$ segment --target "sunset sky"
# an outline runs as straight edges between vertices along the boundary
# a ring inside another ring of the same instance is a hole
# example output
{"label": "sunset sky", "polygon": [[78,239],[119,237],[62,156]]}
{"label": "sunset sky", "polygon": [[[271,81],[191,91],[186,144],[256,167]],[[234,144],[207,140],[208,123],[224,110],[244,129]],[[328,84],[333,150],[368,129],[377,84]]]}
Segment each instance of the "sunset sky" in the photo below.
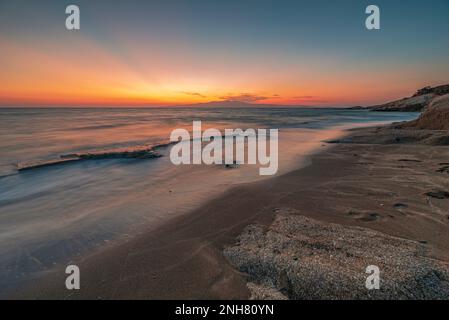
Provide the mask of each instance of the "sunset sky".
{"label": "sunset sky", "polygon": [[[374,104],[410,95],[419,87],[449,83],[449,0],[415,1],[354,1],[350,0],[306,1],[223,0],[135,1],[36,1],[0,0],[0,106],[152,106],[190,104],[212,101],[238,100],[251,103],[325,106],[341,106]],[[65,30],[65,7],[70,4],[78,4],[81,11],[81,31]],[[374,3],[381,8],[381,31],[365,30],[365,7]]]}

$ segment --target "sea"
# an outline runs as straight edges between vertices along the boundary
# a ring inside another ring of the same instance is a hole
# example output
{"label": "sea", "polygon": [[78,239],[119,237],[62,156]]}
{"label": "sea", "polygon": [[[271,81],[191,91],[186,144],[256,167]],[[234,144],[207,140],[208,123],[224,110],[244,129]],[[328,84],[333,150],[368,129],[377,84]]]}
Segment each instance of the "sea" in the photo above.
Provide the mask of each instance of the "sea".
{"label": "sea", "polygon": [[[0,297],[28,282],[38,279],[58,266],[66,265],[85,255],[128,240],[163,224],[180,215],[186,214],[237,185],[275,178],[275,176],[259,176],[257,166],[243,164],[235,168],[218,165],[175,165],[169,160],[170,146],[166,146],[172,130],[182,128],[192,131],[192,121],[202,121],[203,128],[232,129],[279,129],[279,169],[276,175],[282,175],[307,165],[310,156],[330,146],[326,141],[338,138],[349,128],[384,124],[415,119],[419,113],[409,112],[372,112],[365,110],[322,108],[259,108],[255,107],[213,108],[35,108],[0,108]],[[108,152],[112,150],[134,150],[162,146],[159,151],[162,157],[147,159],[94,159],[43,166],[21,171],[17,169],[29,163],[48,163],[67,155]]]}

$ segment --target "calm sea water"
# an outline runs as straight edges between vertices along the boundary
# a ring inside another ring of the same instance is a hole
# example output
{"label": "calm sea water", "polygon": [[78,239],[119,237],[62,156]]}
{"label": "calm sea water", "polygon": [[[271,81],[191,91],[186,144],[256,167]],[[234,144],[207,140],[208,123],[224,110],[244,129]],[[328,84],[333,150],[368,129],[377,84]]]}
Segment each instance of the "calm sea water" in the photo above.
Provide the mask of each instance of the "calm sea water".
{"label": "calm sea water", "polygon": [[201,120],[206,127],[225,128],[280,128],[280,174],[297,167],[302,157],[315,152],[322,139],[332,138],[341,133],[336,127],[409,120],[417,117],[417,113],[377,113],[358,110],[280,108],[190,109],[170,108],[156,109],[0,109],[0,293],[13,289],[20,283],[36,277],[59,264],[65,264],[83,254],[100,249],[115,241],[121,241],[157,226],[171,218],[194,209],[212,197],[217,196],[235,184],[260,179],[255,170],[248,168],[229,170],[219,166],[173,166],[167,156],[149,160],[120,159],[87,161],[17,172],[17,164],[28,161],[54,159],[64,154],[157,145],[168,141],[170,132],[176,128],[191,128],[192,120]]}

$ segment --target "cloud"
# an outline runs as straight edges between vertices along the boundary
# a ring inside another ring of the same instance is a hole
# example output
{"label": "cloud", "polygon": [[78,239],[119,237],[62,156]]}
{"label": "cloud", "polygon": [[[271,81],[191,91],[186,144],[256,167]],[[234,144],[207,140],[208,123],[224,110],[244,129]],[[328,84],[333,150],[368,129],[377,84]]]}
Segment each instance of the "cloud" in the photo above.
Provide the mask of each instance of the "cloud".
{"label": "cloud", "polygon": [[196,92],[180,91],[180,93],[193,96],[197,96],[202,98],[206,98],[206,96],[200,93]]}
{"label": "cloud", "polygon": [[235,95],[229,94],[225,96],[220,97],[220,99],[227,101],[235,101],[249,103],[265,100],[269,98],[270,97],[263,96],[247,93],[241,93],[237,95]]}
{"label": "cloud", "polygon": [[303,95],[305,96],[298,96],[292,97],[295,99],[314,99],[318,97],[307,95]]}

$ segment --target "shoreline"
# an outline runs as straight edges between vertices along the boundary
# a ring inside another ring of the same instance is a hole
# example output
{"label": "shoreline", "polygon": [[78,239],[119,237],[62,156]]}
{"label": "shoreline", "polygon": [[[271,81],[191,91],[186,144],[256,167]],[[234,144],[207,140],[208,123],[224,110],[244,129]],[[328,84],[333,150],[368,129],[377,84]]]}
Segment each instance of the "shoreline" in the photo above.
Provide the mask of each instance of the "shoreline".
{"label": "shoreline", "polygon": [[[297,215],[315,219],[324,224],[334,223],[344,227],[358,227],[370,229],[390,237],[406,239],[419,243],[429,258],[449,263],[449,216],[444,216],[443,208],[449,200],[433,198],[424,194],[438,187],[449,188],[437,166],[449,156],[449,147],[430,147],[440,149],[429,151],[429,146],[411,145],[371,144],[365,143],[334,144],[331,148],[311,156],[306,167],[269,179],[238,186],[190,213],[176,218],[153,231],[114,247],[106,248],[77,262],[81,270],[82,290],[74,292],[67,291],[64,286],[66,274],[61,270],[56,270],[34,285],[20,289],[11,295],[19,298],[86,299],[247,299],[254,295],[254,290],[248,289],[248,274],[242,272],[224,256],[223,250],[236,245],[238,239],[252,224],[268,229],[280,212],[294,210]],[[348,130],[349,136],[362,132],[368,133],[376,128],[362,129]],[[378,134],[371,132],[373,138]]]}
{"label": "shoreline", "polygon": [[[8,255],[3,254],[4,268],[1,280],[3,289],[0,296],[8,296],[6,293],[44,278],[46,274],[69,265],[73,259],[78,260],[92,254],[120,244],[147,233],[177,216],[187,214],[209,201],[222,195],[225,191],[238,185],[271,178],[258,176],[257,166],[241,166],[234,168],[226,168],[226,166],[182,166],[177,168],[170,164],[166,149],[162,158],[151,165],[155,172],[146,174],[153,179],[141,184],[142,179],[132,180],[133,173],[141,172],[147,166],[145,161],[134,161],[126,165],[119,162],[111,167],[121,169],[124,176],[131,173],[129,181],[138,183],[141,187],[134,190],[118,211],[119,216],[114,221],[116,225],[103,226],[101,217],[93,215],[91,224],[77,230],[76,226],[59,234],[60,241],[56,241],[57,235],[50,239],[50,246],[43,244],[36,253],[31,246],[29,250],[22,250],[7,261]],[[305,158],[322,149],[322,139],[340,138],[341,130],[331,129],[318,131],[306,129],[292,130],[283,130],[280,141],[285,151],[279,159],[283,164],[280,174],[306,165]],[[74,164],[73,166],[36,169],[36,175],[46,175],[46,170],[64,173],[70,177],[70,172],[83,164]],[[135,217],[149,217],[141,222],[124,226],[127,222],[124,217],[121,225],[119,218],[128,216]],[[94,212],[97,203],[84,204],[79,212]],[[83,233],[94,234],[100,234],[94,241],[83,243]],[[113,230],[117,230],[114,237],[106,235],[102,239],[102,230]],[[92,176],[88,170],[80,181],[91,180]],[[55,212],[55,220],[61,216],[61,212]],[[101,179],[104,174],[93,174]],[[114,209],[114,202],[109,202]],[[115,188],[109,188],[113,193]],[[39,211],[45,214],[45,209]],[[123,182],[117,186],[122,187]],[[96,166],[94,161],[91,165]],[[45,251],[46,247],[51,248]],[[190,183],[194,180],[195,184]],[[158,182],[155,186],[154,181]]]}

